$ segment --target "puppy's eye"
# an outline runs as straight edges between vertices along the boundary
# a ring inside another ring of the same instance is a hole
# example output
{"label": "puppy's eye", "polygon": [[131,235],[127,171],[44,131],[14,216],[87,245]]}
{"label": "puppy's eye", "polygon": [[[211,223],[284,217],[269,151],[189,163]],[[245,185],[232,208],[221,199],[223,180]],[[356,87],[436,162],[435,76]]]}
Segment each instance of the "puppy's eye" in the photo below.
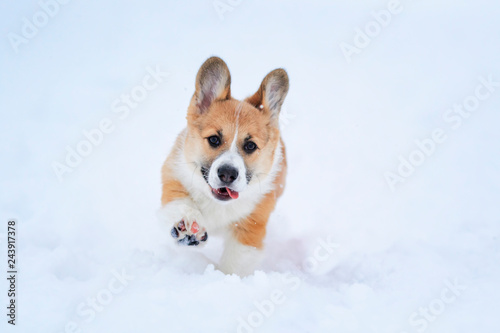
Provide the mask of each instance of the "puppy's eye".
{"label": "puppy's eye", "polygon": [[217,136],[212,136],[208,138],[209,143],[212,147],[216,148],[217,147],[221,144],[220,138]]}
{"label": "puppy's eye", "polygon": [[253,152],[257,149],[257,145],[252,141],[247,141],[244,145],[243,149],[244,147],[245,152],[249,154]]}

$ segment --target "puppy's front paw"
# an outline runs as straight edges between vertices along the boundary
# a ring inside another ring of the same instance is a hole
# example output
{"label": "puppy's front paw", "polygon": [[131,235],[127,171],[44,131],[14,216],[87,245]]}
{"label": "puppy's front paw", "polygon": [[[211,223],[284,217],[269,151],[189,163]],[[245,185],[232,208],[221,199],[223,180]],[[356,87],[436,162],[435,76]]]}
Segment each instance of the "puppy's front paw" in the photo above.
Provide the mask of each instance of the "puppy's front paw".
{"label": "puppy's front paw", "polygon": [[207,231],[203,228],[195,221],[190,222],[188,219],[184,219],[179,222],[175,224],[171,230],[171,234],[174,239],[177,239],[178,245],[197,246],[203,242],[207,242],[208,236]]}

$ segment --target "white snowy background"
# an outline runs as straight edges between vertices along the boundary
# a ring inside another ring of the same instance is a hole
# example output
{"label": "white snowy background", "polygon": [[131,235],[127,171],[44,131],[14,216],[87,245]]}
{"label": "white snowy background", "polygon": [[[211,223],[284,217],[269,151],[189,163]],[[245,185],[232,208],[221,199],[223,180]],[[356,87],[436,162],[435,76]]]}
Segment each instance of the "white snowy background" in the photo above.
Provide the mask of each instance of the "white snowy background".
{"label": "white snowy background", "polygon": [[[6,231],[8,219],[17,218],[19,271],[16,326],[7,324],[7,280],[1,274],[1,332],[378,332],[499,332],[500,231],[500,86],[494,82],[490,92],[468,116],[452,122],[443,118],[454,104],[473,103],[480,78],[500,83],[500,6],[493,1],[400,0],[401,10],[348,61],[341,49],[342,42],[353,45],[358,29],[364,30],[375,22],[372,12],[386,9],[391,1],[221,1],[232,8],[219,16],[213,1],[69,1],[44,23],[38,1],[3,1],[0,5],[1,52],[0,67],[0,149],[1,155],[0,266],[7,271]],[[169,231],[161,226],[155,214],[160,205],[160,168],[179,131],[185,126],[185,112],[193,91],[195,74],[203,61],[213,54],[223,58],[231,70],[233,96],[241,99],[254,92],[267,72],[282,66],[289,72],[291,86],[282,114],[283,136],[288,148],[289,168],[287,188],[269,222],[265,261],[256,273],[244,278],[226,275],[214,269],[221,246],[216,238],[210,238],[205,251],[171,247]],[[65,163],[67,148],[73,149],[107,117],[114,127],[82,162],[59,180],[53,169],[53,162]],[[401,158],[418,157],[416,140],[425,141],[439,127],[447,138],[392,190],[385,178],[387,172],[397,173]],[[113,102],[142,84],[150,67],[170,74],[123,118],[112,110]],[[8,36],[21,35],[25,18],[32,22],[34,14],[44,24],[14,50]]]}

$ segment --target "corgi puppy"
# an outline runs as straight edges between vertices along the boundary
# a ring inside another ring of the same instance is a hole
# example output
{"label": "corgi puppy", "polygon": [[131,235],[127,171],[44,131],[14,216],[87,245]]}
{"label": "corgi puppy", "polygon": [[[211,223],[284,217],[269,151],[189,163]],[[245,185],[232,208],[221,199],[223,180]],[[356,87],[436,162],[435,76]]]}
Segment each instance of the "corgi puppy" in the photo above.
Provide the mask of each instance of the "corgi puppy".
{"label": "corgi puppy", "polygon": [[289,88],[288,76],[285,70],[277,69],[269,73],[263,80],[256,93],[241,101],[231,97],[231,79],[229,69],[224,61],[217,57],[211,57],[201,66],[196,77],[195,90],[187,111],[187,126],[178,136],[174,146],[162,167],[162,191],[160,217],[171,229],[171,235],[177,244],[188,246],[202,246],[212,235],[221,235],[225,239],[223,252],[218,269],[226,273],[244,276],[252,273],[262,257],[263,242],[269,217],[284,189],[287,166],[284,145],[280,135],[279,122],[279,113]]}

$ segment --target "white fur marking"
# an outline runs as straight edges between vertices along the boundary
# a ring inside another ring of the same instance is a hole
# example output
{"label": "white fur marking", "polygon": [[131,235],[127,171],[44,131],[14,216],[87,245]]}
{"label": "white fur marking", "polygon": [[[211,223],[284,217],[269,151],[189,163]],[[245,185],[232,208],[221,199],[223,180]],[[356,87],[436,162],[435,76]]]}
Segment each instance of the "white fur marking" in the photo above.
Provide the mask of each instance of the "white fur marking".
{"label": "white fur marking", "polygon": [[244,161],[238,151],[237,142],[239,126],[239,119],[243,104],[241,101],[235,109],[236,114],[235,133],[229,150],[225,152],[215,159],[210,168],[208,182],[212,188],[220,188],[225,186],[220,180],[218,176],[218,169],[224,165],[230,165],[238,170],[238,177],[230,186],[232,190],[239,192],[243,191],[247,187],[246,178],[246,169]]}
{"label": "white fur marking", "polygon": [[241,101],[236,108],[235,110],[236,114],[236,120],[235,127],[236,125],[235,134],[233,140],[231,144],[230,150],[236,152],[237,152],[237,140],[239,128],[239,119],[243,104]]}

